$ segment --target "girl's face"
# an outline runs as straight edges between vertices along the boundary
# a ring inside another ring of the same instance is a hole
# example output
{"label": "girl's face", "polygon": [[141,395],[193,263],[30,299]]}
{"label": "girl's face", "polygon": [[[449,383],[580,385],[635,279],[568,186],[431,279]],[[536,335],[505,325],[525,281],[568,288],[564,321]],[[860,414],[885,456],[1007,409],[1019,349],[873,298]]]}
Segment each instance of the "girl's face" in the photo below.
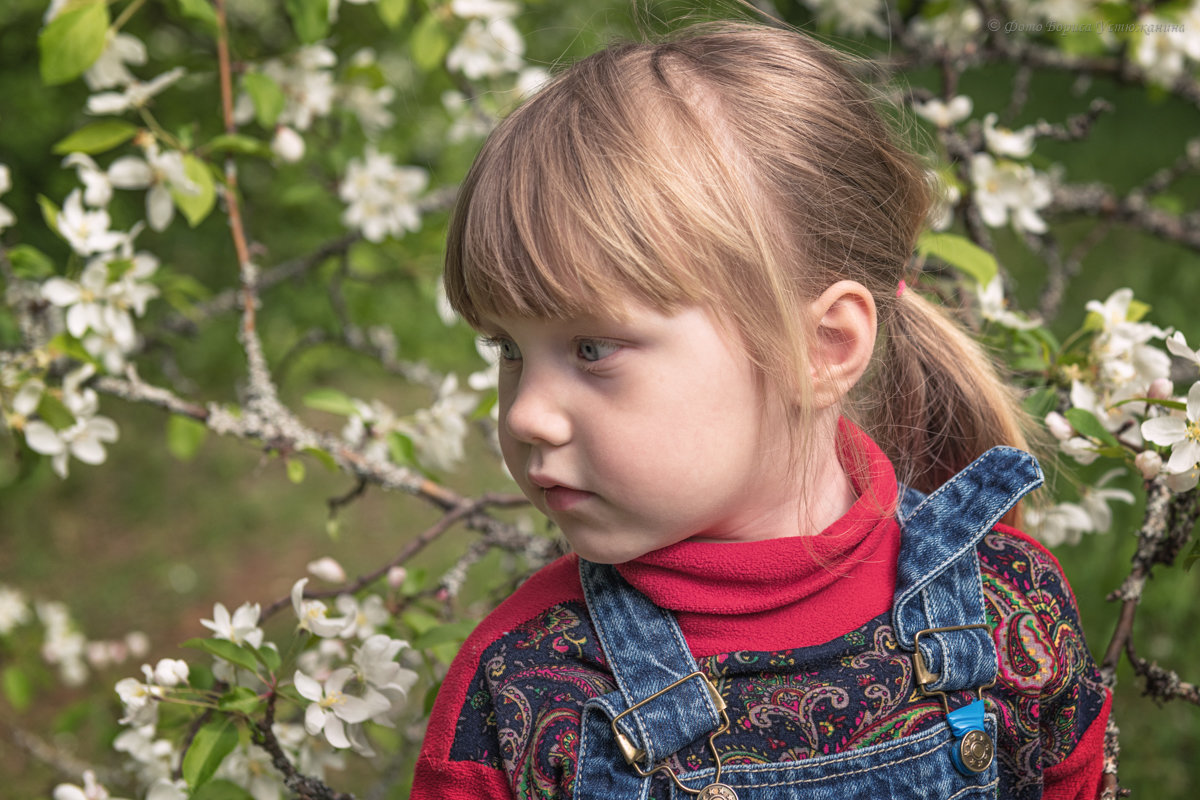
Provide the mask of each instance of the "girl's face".
{"label": "girl's face", "polygon": [[799,494],[792,480],[790,438],[774,403],[766,403],[760,383],[735,334],[700,307],[689,308],[669,316],[632,302],[619,317],[601,316],[551,320],[504,316],[486,319],[484,328],[500,355],[500,442],[506,464],[528,498],[560,527],[575,551],[588,560],[618,564],[688,538],[740,541],[796,534]]}

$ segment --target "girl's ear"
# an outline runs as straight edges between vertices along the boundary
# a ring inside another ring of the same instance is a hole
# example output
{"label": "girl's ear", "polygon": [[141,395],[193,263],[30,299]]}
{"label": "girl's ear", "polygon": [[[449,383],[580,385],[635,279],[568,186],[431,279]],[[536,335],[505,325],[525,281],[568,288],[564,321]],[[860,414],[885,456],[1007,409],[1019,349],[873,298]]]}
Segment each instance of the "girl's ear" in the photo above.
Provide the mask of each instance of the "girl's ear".
{"label": "girl's ear", "polygon": [[809,306],[816,323],[815,336],[809,352],[814,406],[820,410],[838,404],[867,370],[874,348],[877,330],[877,311],[872,295],[861,283],[843,279],[829,287]]}

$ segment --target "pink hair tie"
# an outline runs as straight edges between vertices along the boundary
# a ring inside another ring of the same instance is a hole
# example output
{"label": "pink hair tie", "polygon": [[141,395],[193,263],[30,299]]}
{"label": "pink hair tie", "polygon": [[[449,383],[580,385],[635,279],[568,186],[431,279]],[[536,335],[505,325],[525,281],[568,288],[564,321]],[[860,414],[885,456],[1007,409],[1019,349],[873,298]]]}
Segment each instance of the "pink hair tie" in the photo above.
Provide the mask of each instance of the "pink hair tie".
{"label": "pink hair tie", "polygon": [[900,279],[896,293],[897,298],[901,297],[904,293],[907,287],[905,279]]}

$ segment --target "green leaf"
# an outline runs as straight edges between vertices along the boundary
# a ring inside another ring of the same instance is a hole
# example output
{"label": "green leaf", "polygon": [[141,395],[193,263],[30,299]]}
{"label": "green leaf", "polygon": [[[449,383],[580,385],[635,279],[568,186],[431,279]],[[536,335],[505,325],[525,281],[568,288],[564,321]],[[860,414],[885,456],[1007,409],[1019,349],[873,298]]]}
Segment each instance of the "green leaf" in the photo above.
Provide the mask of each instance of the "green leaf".
{"label": "green leaf", "polygon": [[387,440],[390,455],[393,461],[401,465],[413,466],[417,464],[415,453],[415,446],[410,436],[394,431],[388,434]]}
{"label": "green leaf", "polygon": [[338,466],[333,456],[323,449],[312,447],[302,449],[303,453],[311,456],[317,460],[331,472],[338,472]]}
{"label": "green leaf", "polygon": [[42,280],[53,276],[56,272],[54,262],[47,256],[35,247],[25,244],[20,244],[15,246],[8,251],[8,256],[15,275],[19,278],[27,280]]}
{"label": "green leaf", "polygon": [[1197,539],[1193,544],[1193,546],[1191,550],[1185,558],[1183,565],[1185,571],[1189,571],[1197,561],[1200,561],[1200,539]]}
{"label": "green leaf", "polygon": [[210,213],[215,203],[215,187],[212,174],[205,162],[191,154],[183,154],[186,176],[199,188],[195,193],[185,193],[172,188],[171,194],[176,206],[183,214],[191,227],[195,227]]}
{"label": "green leaf", "polygon": [[60,236],[58,228],[57,220],[61,212],[60,208],[51,200],[43,195],[39,194],[37,200],[44,219],[50,229]]}
{"label": "green leaf", "polygon": [[63,155],[76,152],[95,154],[105,152],[120,145],[133,138],[139,130],[137,126],[123,120],[107,119],[88,124],[65,137],[54,145],[52,151],[57,154]]}
{"label": "green leaf", "polygon": [[107,5],[101,0],[93,0],[78,7],[69,8],[54,19],[38,35],[39,63],[42,81],[47,86],[65,83],[78,77],[93,64],[105,48],[110,20]]}
{"label": "green leaf", "polygon": [[209,780],[225,758],[238,744],[238,732],[235,722],[225,716],[208,722],[198,730],[183,758],[182,767],[182,774],[189,788],[194,791]]}
{"label": "green leaf", "polygon": [[358,410],[352,399],[339,390],[331,388],[319,388],[308,393],[302,398],[302,402],[308,407],[317,410],[324,411],[345,416],[351,416],[357,414]]}
{"label": "green leaf", "polygon": [[419,636],[437,627],[441,624],[438,619],[419,609],[415,608],[412,608],[402,613],[401,619],[405,624]]}
{"label": "green leaf", "polygon": [[422,70],[429,71],[439,67],[450,46],[450,39],[445,29],[435,15],[431,13],[425,15],[415,27],[410,40],[410,50],[414,63]]}
{"label": "green leaf", "polygon": [[82,345],[80,341],[64,332],[57,335],[46,346],[53,357],[68,356],[76,360],[86,363],[95,363],[93,358]]}
{"label": "green leaf", "polygon": [[206,150],[213,153],[226,153],[266,158],[270,158],[272,154],[269,144],[253,137],[239,134],[221,134],[210,140],[205,146]]}
{"label": "green leaf", "polygon": [[1081,434],[1090,438],[1097,440],[1106,445],[1120,447],[1120,444],[1112,434],[1106,430],[1093,413],[1085,409],[1079,408],[1073,408],[1066,411],[1064,415],[1075,429]]}
{"label": "green leaf", "polygon": [[12,707],[19,712],[23,712],[31,705],[33,698],[33,686],[28,674],[18,666],[13,665],[5,668],[0,679],[2,683],[5,696]]}
{"label": "green leaf", "polygon": [[412,643],[413,648],[419,650],[429,649],[441,644],[450,643],[461,644],[475,627],[475,623],[470,621],[461,621],[440,625],[429,629],[417,637]]}
{"label": "green leaf", "polygon": [[247,645],[243,646],[224,639],[204,638],[194,638],[183,643],[183,647],[201,650],[252,672],[257,672],[258,662],[255,649]]}
{"label": "green leaf", "polygon": [[218,709],[222,711],[235,712],[249,715],[255,713],[264,702],[255,691],[247,687],[237,686],[218,699]]}
{"label": "green leaf", "polygon": [[328,9],[328,0],[285,0],[285,7],[291,19],[293,27],[300,41],[305,44],[312,44],[325,37],[329,32]]}
{"label": "green leaf", "polygon": [[1028,414],[1036,419],[1044,419],[1046,415],[1057,406],[1057,391],[1051,387],[1044,387],[1023,400],[1023,407]]}
{"label": "green leaf", "polygon": [[185,17],[199,21],[207,27],[212,32],[216,32],[218,25],[218,21],[210,0],[177,0],[180,11]]}
{"label": "green leaf", "polygon": [[270,77],[260,73],[250,72],[242,76],[242,86],[253,102],[256,118],[260,126],[267,129],[273,129],[278,117],[285,107],[286,99],[284,92],[276,81]]}
{"label": "green leaf", "polygon": [[388,28],[395,29],[408,13],[409,0],[378,0],[377,4],[377,8],[380,18]]}
{"label": "green leaf", "polygon": [[190,461],[196,454],[208,436],[208,428],[202,423],[191,418],[174,415],[168,418],[167,427],[167,441],[168,449],[173,456],[181,461]]}
{"label": "green leaf", "polygon": [[918,239],[917,250],[921,255],[934,257],[958,269],[974,279],[981,285],[986,286],[999,273],[995,256],[959,234],[924,231]]}
{"label": "green leaf", "polygon": [[255,650],[256,657],[270,672],[274,673],[279,670],[282,663],[281,657],[278,652],[274,647],[268,647],[264,646]]}
{"label": "green leaf", "polygon": [[197,790],[190,794],[190,800],[254,800],[253,796],[245,789],[224,779],[220,779],[207,782]]}
{"label": "green leaf", "polygon": [[286,471],[289,481],[295,484],[299,484],[303,482],[305,478],[306,471],[304,463],[299,458],[289,458],[286,462]]}
{"label": "green leaf", "polygon": [[59,399],[49,392],[44,392],[39,402],[37,413],[40,418],[56,430],[63,430],[75,424],[76,420],[75,416]]}

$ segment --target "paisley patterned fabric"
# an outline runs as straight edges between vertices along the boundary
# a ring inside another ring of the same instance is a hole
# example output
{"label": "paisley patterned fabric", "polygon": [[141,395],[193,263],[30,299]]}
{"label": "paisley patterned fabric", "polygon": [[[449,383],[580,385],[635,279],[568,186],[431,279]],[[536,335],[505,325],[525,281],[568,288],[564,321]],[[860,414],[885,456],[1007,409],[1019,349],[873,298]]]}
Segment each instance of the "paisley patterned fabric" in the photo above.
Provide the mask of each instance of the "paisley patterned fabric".
{"label": "paisley patterned fabric", "polygon": [[[741,651],[700,658],[700,667],[717,685],[727,704],[732,727],[714,741],[724,764],[760,764],[793,761],[880,743],[926,730],[945,720],[941,702],[915,690],[910,654],[899,648],[887,613],[820,646],[769,652]],[[1084,643],[1072,594],[1056,564],[1038,545],[999,529],[986,536],[979,546],[986,609],[1000,658],[998,684],[985,693],[989,711],[999,715],[1000,797],[1040,798],[1043,770],[1065,759],[1101,711],[1107,696]],[[615,689],[583,604],[566,602],[554,605],[496,640],[484,651],[459,717],[449,758],[503,770],[518,798],[570,798],[573,789],[581,710],[586,699]],[[702,740],[674,755],[672,768],[681,773],[711,766],[711,754]],[[666,780],[654,784],[653,797],[667,797]],[[953,707],[969,701],[970,695],[949,698]]]}

